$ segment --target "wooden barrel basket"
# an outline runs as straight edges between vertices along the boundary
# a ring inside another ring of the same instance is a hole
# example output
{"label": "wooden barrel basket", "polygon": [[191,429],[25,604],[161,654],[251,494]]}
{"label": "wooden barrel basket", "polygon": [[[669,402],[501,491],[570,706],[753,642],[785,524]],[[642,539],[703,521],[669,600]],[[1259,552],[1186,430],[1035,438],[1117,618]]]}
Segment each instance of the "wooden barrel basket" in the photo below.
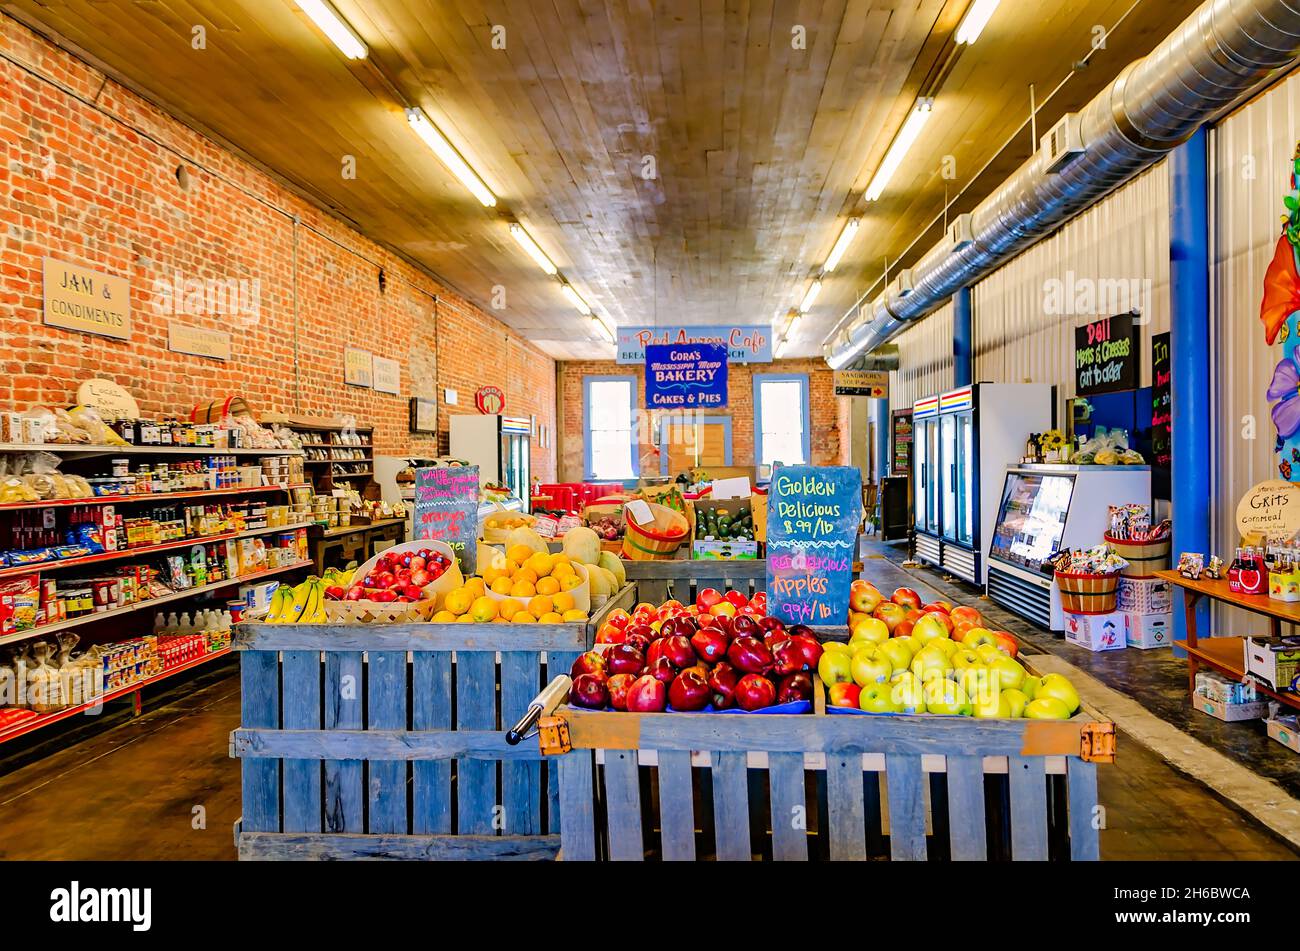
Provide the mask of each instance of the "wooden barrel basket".
{"label": "wooden barrel basket", "polygon": [[1154,576],[1156,572],[1170,568],[1171,538],[1143,542],[1115,539],[1106,534],[1104,538],[1113,551],[1129,563],[1121,572],[1123,576],[1131,578],[1149,578]]}
{"label": "wooden barrel basket", "polygon": [[1058,571],[1054,574],[1061,593],[1062,608],[1067,613],[1093,615],[1108,614],[1116,610],[1118,583],[1120,577],[1118,573],[1105,575],[1099,574],[1065,573]]}
{"label": "wooden barrel basket", "polygon": [[623,545],[623,555],[630,560],[661,560],[673,558],[678,549],[689,533],[689,522],[683,514],[665,506],[654,503],[647,503],[654,518],[651,523],[639,525],[627,517]]}

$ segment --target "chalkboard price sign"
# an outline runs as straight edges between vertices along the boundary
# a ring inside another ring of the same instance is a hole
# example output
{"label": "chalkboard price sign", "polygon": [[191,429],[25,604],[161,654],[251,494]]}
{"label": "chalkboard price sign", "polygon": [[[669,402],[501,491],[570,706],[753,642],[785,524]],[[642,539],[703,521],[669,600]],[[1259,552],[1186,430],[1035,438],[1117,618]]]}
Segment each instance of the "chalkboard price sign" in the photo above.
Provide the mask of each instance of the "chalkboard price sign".
{"label": "chalkboard price sign", "polygon": [[1166,332],[1152,336],[1152,408],[1151,429],[1153,481],[1153,495],[1157,498],[1168,498],[1172,457],[1172,403],[1170,334]]}
{"label": "chalkboard price sign", "polygon": [[446,542],[455,552],[462,571],[468,577],[475,572],[478,534],[479,470],[477,466],[441,466],[416,469],[415,485],[414,540],[436,540]]}
{"label": "chalkboard price sign", "polygon": [[1134,315],[1130,313],[1106,318],[1076,328],[1075,360],[1076,364],[1076,396],[1082,396],[1130,390],[1137,388],[1138,364],[1137,329],[1134,323]]}
{"label": "chalkboard price sign", "polygon": [[788,623],[819,625],[843,624],[847,618],[849,591],[862,511],[861,473],[857,467],[778,467],[769,486],[767,521],[767,590],[770,613]]}

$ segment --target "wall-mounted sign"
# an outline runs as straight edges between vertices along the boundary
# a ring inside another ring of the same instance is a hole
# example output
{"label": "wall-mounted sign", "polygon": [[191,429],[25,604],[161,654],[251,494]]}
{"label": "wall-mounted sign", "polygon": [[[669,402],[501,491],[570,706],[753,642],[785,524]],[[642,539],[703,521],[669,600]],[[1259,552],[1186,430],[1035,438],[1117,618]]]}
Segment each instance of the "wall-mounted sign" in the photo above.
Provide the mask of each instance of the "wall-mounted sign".
{"label": "wall-mounted sign", "polygon": [[711,343],[727,347],[730,362],[737,363],[772,362],[772,332],[769,326],[722,325],[718,326],[692,326],[676,325],[655,327],[619,327],[616,352],[619,364],[640,364],[646,360],[646,347],[653,345],[687,345]]}
{"label": "wall-mounted sign", "polygon": [[131,334],[130,287],[128,279],[46,257],[43,261],[43,311],[45,324],[69,330],[107,336],[118,339],[129,339]]}
{"label": "wall-mounted sign", "polygon": [[372,360],[373,374],[373,386],[376,391],[393,394],[398,394],[400,390],[400,365],[398,361],[376,356]]}
{"label": "wall-mounted sign", "polygon": [[114,381],[103,379],[89,379],[80,384],[77,393],[77,403],[95,409],[105,420],[122,419],[134,420],[140,418],[140,412],[137,402],[128,391]]}
{"label": "wall-mounted sign", "polygon": [[1102,319],[1077,328],[1075,334],[1076,396],[1083,396],[1136,389],[1138,384],[1138,329],[1134,323],[1134,315],[1130,313]]}
{"label": "wall-mounted sign", "polygon": [[347,348],[344,355],[345,359],[345,383],[354,386],[368,388],[373,387],[373,358],[371,352],[351,348]]}
{"label": "wall-mounted sign", "polygon": [[1241,537],[1260,536],[1266,538],[1288,540],[1293,538],[1300,529],[1300,484],[1282,480],[1267,480],[1256,485],[1241,498],[1236,512],[1237,524]]}
{"label": "wall-mounted sign", "polygon": [[475,394],[475,404],[480,413],[492,415],[503,413],[506,404],[504,393],[499,387],[488,385],[478,389]]}
{"label": "wall-mounted sign", "polygon": [[894,475],[906,476],[912,473],[912,454],[913,430],[911,409],[894,410],[891,416],[891,470]]}
{"label": "wall-mounted sign", "polygon": [[766,586],[771,614],[789,623],[816,625],[838,624],[847,615],[852,569],[862,514],[861,471],[855,466],[781,466],[774,471],[769,488],[766,518],[767,558]]}
{"label": "wall-mounted sign", "polygon": [[416,540],[431,539],[446,542],[456,554],[462,570],[467,577],[473,574],[476,566],[479,498],[479,468],[475,466],[437,466],[415,469],[413,528]]}
{"label": "wall-mounted sign", "polygon": [[416,397],[412,397],[410,401],[410,432],[428,435],[437,435],[437,400]]}
{"label": "wall-mounted sign", "polygon": [[1153,496],[1157,498],[1170,498],[1170,487],[1172,456],[1172,406],[1170,332],[1153,335],[1152,344],[1152,378],[1151,459],[1153,482]]}
{"label": "wall-mounted sign", "polygon": [[863,396],[875,398],[888,398],[889,371],[866,370],[839,370],[834,372],[834,396]]}
{"label": "wall-mounted sign", "polygon": [[685,409],[726,407],[728,398],[728,349],[720,344],[668,345],[653,344],[645,348],[646,357],[645,397],[647,409]]}
{"label": "wall-mounted sign", "polygon": [[227,332],[194,327],[171,321],[168,325],[168,349],[173,352],[199,356],[228,362],[232,358],[231,335]]}

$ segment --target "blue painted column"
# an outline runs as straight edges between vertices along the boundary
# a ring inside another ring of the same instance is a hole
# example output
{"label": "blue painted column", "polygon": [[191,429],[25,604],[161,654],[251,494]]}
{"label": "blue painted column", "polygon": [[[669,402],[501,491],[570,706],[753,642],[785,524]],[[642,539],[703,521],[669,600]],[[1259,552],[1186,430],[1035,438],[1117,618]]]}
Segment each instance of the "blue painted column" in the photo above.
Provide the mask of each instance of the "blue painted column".
{"label": "blue painted column", "polygon": [[954,294],[954,339],[953,344],[954,366],[954,387],[970,385],[973,377],[973,346],[972,295],[969,287],[963,287]]}
{"label": "blue painted column", "polygon": [[[1210,505],[1211,495],[1211,392],[1209,346],[1210,337],[1208,196],[1209,192],[1207,129],[1201,128],[1189,141],[1170,153],[1171,203],[1171,294],[1172,484],[1173,558],[1184,552],[1211,553]],[[1187,633],[1181,597],[1174,600],[1175,635],[1180,639]],[[1210,635],[1208,606],[1204,598],[1196,616],[1199,637]]]}
{"label": "blue painted column", "polygon": [[890,407],[888,398],[872,400],[876,408],[876,458],[875,471],[877,484],[883,486],[883,479],[889,475],[890,469],[889,451],[890,447]]}

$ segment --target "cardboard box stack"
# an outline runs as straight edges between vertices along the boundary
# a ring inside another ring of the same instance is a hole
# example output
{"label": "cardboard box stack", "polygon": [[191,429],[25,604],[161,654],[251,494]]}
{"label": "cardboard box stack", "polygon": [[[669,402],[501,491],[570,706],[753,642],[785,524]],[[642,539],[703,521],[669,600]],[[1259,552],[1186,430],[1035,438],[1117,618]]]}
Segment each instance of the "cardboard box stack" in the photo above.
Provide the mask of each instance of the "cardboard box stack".
{"label": "cardboard box stack", "polygon": [[1117,611],[1122,617],[1126,645],[1143,649],[1169,647],[1172,641],[1172,590],[1169,582],[1159,578],[1142,578],[1120,577],[1117,597]]}
{"label": "cardboard box stack", "polygon": [[1254,688],[1253,684],[1230,680],[1215,671],[1199,670],[1196,676],[1194,693],[1192,699],[1193,705],[1202,711],[1218,719],[1229,722],[1263,718],[1269,714],[1269,702],[1260,699]]}
{"label": "cardboard box stack", "polygon": [[[692,543],[690,558],[694,559],[733,560],[753,560],[758,558],[758,544],[753,527],[752,500],[750,481],[747,477],[731,478],[713,481],[711,495],[690,502],[688,513]],[[707,524],[716,524],[728,529],[715,536],[703,526]]]}

